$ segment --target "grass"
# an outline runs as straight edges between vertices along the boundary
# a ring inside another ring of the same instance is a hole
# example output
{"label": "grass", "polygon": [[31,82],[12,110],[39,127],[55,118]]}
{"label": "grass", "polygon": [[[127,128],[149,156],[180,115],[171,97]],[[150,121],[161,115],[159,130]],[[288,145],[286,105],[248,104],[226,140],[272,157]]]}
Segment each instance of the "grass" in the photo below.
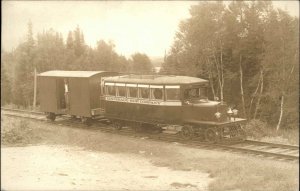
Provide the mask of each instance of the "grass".
{"label": "grass", "polygon": [[31,121],[27,119],[14,118],[9,118],[3,117],[1,114],[1,141],[2,145],[9,146],[25,146],[29,144],[39,144],[46,136],[47,130],[43,129],[42,130],[42,126],[38,126]]}
{"label": "grass", "polygon": [[11,104],[7,104],[0,107],[3,107],[11,109],[19,109],[26,110],[39,111],[40,109],[40,105],[38,105],[34,108],[32,105],[25,107],[26,106],[17,105],[10,103]]}
{"label": "grass", "polygon": [[[275,191],[292,191],[299,190],[299,164],[276,161],[244,155],[235,154],[210,150],[188,148],[188,147],[144,139],[130,138],[128,137],[102,133],[98,131],[96,127],[82,128],[74,128],[54,125],[47,123],[8,117],[5,116],[0,118],[2,122],[1,133],[1,138],[2,144],[9,146],[16,146],[32,144],[42,144],[79,146],[94,152],[103,152],[127,154],[132,154],[139,157],[147,157],[154,165],[167,167],[174,170],[197,171],[209,173],[211,178],[213,178],[209,185],[209,190],[214,191],[233,190],[250,191],[254,190]],[[8,138],[15,137],[21,137],[21,139],[14,142],[7,142]],[[4,139],[2,136],[6,137],[8,133],[10,135]],[[180,184],[188,184],[186,183],[177,183]]]}
{"label": "grass", "polygon": [[266,123],[262,122],[258,120],[251,120],[246,124],[244,128],[245,128],[247,135],[248,138],[251,139],[269,142],[275,143],[288,144],[299,145],[299,130],[298,128],[292,129],[279,129],[279,131],[276,131],[276,129],[271,127]]}
{"label": "grass", "polygon": [[[174,169],[187,169],[203,171],[210,173],[210,176],[215,179],[209,184],[209,190],[217,191],[230,190],[241,190],[250,191],[254,190],[275,191],[280,191],[284,190],[287,191],[291,190],[292,191],[296,190],[299,186],[298,179],[299,181],[298,169],[297,165],[276,161],[267,161],[267,160],[249,157],[245,157],[227,153],[212,153],[207,156],[186,155],[181,158],[176,158],[176,160],[166,161],[169,166]],[[183,161],[189,161],[184,163]]]}
{"label": "grass", "polygon": [[294,191],[299,189],[299,165],[294,163],[295,164],[255,157],[215,151],[201,151],[190,148],[181,148],[175,157],[170,160],[166,158],[160,158],[152,162],[158,166],[166,166],[175,170],[185,170],[200,171],[209,173],[210,177],[214,179],[209,185],[209,190],[214,191],[233,190],[250,191],[254,190],[275,191]]}
{"label": "grass", "polygon": [[298,129],[294,129],[282,130],[277,131],[274,129],[267,129],[267,135],[261,138],[260,140],[263,141],[269,142],[286,144],[299,145],[299,131]]}

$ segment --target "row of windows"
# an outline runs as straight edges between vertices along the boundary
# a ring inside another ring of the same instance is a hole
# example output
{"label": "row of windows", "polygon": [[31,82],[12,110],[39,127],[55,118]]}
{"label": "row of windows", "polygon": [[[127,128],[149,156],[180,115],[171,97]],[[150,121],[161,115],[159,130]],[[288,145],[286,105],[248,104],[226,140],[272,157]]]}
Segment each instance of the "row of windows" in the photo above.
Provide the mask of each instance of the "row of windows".
{"label": "row of windows", "polygon": [[164,100],[164,96],[166,100],[180,100],[180,91],[179,86],[175,86],[168,88],[163,89],[163,86],[156,88],[155,86],[149,87],[144,86],[142,87],[114,86],[110,85],[106,85],[105,88],[105,94],[108,95],[120,97],[139,98],[149,99]]}

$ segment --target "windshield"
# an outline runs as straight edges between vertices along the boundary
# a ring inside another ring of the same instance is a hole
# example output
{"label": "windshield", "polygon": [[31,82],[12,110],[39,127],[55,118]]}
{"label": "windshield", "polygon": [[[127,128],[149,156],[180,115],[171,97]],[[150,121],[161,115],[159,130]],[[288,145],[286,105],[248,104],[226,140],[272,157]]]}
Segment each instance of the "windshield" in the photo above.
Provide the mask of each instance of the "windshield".
{"label": "windshield", "polygon": [[207,100],[207,88],[205,87],[197,87],[193,88],[190,88],[185,90],[184,93],[184,99],[189,100],[200,99],[200,100],[202,99]]}

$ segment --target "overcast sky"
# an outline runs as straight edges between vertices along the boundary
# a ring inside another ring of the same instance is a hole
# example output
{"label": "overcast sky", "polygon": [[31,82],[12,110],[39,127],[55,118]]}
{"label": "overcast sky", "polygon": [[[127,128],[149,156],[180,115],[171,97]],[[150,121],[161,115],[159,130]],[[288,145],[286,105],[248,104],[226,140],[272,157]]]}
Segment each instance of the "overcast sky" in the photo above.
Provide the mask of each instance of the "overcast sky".
{"label": "overcast sky", "polygon": [[[175,33],[178,29],[178,25],[180,21],[189,17],[189,7],[194,4],[199,4],[195,1],[148,1],[144,2],[134,1],[75,1],[2,1],[2,41],[1,48],[7,51],[10,51],[17,46],[19,42],[24,41],[27,31],[27,24],[30,19],[33,24],[33,31],[35,36],[39,32],[52,28],[56,31],[62,33],[65,40],[69,31],[75,29],[78,24],[84,34],[86,43],[94,48],[97,41],[101,39],[108,41],[109,40],[113,41],[116,46],[115,50],[120,54],[127,56],[127,57],[136,52],[146,53],[150,57],[164,56],[164,52],[171,46]],[[273,6],[288,10],[292,16],[299,16],[299,1],[275,1]]]}

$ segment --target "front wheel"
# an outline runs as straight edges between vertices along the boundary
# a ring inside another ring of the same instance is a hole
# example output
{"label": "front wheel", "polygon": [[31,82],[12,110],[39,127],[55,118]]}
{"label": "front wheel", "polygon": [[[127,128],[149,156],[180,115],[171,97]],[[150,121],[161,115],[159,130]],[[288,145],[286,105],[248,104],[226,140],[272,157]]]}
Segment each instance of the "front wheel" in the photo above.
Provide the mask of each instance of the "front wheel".
{"label": "front wheel", "polygon": [[48,120],[54,121],[56,117],[55,113],[51,113],[53,112],[49,113],[48,113],[46,117]]}
{"label": "front wheel", "polygon": [[242,140],[246,140],[247,136],[245,130],[241,128],[240,130],[239,128],[239,135],[241,139]]}
{"label": "front wheel", "polygon": [[216,130],[212,128],[209,128],[205,130],[205,140],[210,143],[214,143],[217,142],[218,138],[217,132]]}

